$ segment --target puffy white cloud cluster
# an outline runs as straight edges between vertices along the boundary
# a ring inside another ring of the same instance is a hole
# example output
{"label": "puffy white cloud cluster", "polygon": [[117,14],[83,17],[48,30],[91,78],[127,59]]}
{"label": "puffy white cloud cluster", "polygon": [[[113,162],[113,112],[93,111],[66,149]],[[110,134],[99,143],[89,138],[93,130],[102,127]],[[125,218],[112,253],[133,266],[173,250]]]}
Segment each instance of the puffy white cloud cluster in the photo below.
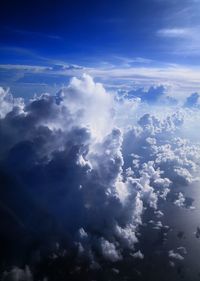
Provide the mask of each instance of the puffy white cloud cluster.
{"label": "puffy white cloud cluster", "polygon": [[0,89],[0,118],[4,118],[8,112],[12,111],[12,110],[14,107],[23,108],[24,104],[23,99],[21,98],[13,98],[12,94],[8,91],[10,90],[4,90],[1,86]]}
{"label": "puffy white cloud cluster", "polygon": [[174,202],[174,204],[180,207],[184,207],[185,205],[185,199],[184,195],[180,192],[179,191],[178,197]]}
{"label": "puffy white cloud cluster", "polygon": [[[149,209],[153,210],[159,219],[163,214],[159,207],[160,202],[167,199],[168,194],[175,191],[176,186],[189,184],[196,179],[200,157],[200,146],[181,137],[181,129],[187,116],[182,110],[176,113],[168,113],[161,117],[147,113],[141,116],[140,112],[142,105],[135,100],[131,101],[122,100],[113,94],[107,93],[101,84],[95,83],[90,76],[84,75],[81,79],[73,78],[68,87],[64,88],[55,96],[44,94],[31,100],[27,105],[20,99],[15,99],[1,88],[0,93],[0,175],[2,183],[0,209],[1,213],[19,233],[19,243],[22,248],[24,233],[30,233],[25,244],[29,246],[40,237],[37,248],[30,250],[32,259],[36,251],[41,253],[45,243],[52,246],[52,241],[56,242],[65,238],[76,248],[78,257],[89,259],[91,264],[97,266],[102,259],[112,262],[121,261],[128,250],[134,258],[145,258],[140,250],[136,251],[135,246],[139,238],[139,227],[143,222],[143,214]],[[127,110],[134,110],[135,120],[128,120],[134,124],[127,127],[118,117],[126,114]],[[5,232],[3,236],[4,249],[2,255],[13,245],[9,245],[7,238],[10,230],[2,223]],[[184,201],[180,192],[175,204],[182,207]],[[170,257],[175,254],[171,252]]]}
{"label": "puffy white cloud cluster", "polygon": [[174,250],[169,250],[168,255],[170,259],[170,263],[173,267],[174,261],[180,261],[184,260],[185,256],[187,253],[187,251],[185,247],[181,246],[177,248],[175,252]]}

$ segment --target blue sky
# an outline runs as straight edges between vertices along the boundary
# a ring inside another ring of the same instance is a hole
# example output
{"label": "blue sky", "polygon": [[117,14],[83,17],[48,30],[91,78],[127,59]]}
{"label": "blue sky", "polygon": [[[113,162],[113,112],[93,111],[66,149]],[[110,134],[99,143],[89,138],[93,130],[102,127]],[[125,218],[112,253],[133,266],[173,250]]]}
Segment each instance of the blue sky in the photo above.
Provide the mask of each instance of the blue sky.
{"label": "blue sky", "polygon": [[[43,84],[46,88],[52,83],[61,85],[71,73],[66,73],[66,66],[77,65],[89,68],[92,75],[98,69],[120,69],[120,73],[127,73],[127,69],[137,69],[143,67],[146,77],[153,66],[157,72],[174,68],[170,75],[173,76],[176,69],[199,74],[200,48],[200,40],[198,35],[200,30],[200,21],[199,16],[200,4],[198,0],[114,0],[104,1],[89,0],[63,1],[46,0],[38,1],[10,1],[3,1],[1,6],[0,51],[0,81],[3,86],[19,85],[24,87],[31,83],[35,85]],[[49,73],[45,67],[53,67],[53,72]],[[38,67],[44,67],[44,71]],[[78,69],[73,67],[74,72]],[[184,76],[180,76],[183,81]]]}

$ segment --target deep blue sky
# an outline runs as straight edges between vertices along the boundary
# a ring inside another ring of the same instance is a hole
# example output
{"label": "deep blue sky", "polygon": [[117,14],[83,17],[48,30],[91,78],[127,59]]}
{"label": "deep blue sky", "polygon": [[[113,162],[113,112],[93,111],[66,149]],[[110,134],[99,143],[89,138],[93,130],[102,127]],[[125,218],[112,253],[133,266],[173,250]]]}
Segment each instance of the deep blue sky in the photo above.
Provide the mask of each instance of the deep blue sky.
{"label": "deep blue sky", "polygon": [[[48,86],[53,84],[60,85],[66,82],[66,77],[74,74],[63,68],[72,64],[86,67],[88,72],[95,77],[107,78],[112,68],[121,69],[111,73],[118,81],[128,75],[129,80],[138,76],[153,79],[157,83],[161,78],[167,81],[181,74],[181,80],[190,79],[189,84],[193,83],[195,89],[199,73],[200,57],[200,0],[194,0],[65,0],[36,0],[32,1],[18,0],[1,0],[0,35],[0,85],[6,87],[16,86],[22,91],[22,87],[29,87],[32,92],[37,90],[39,84],[44,91],[43,85]],[[39,69],[38,66],[47,67],[52,67],[54,71],[47,69]],[[102,73],[101,68],[107,69],[106,73]],[[92,68],[90,72],[87,67]],[[187,86],[192,90],[191,85]],[[139,70],[134,69],[139,66]],[[146,68],[141,70],[141,66]],[[195,72],[197,67],[199,72]],[[132,69],[127,71],[128,67]]]}
{"label": "deep blue sky", "polygon": [[[31,63],[35,64],[37,60],[36,56],[41,57],[66,60],[77,63],[83,60],[86,64],[93,59],[107,59],[111,60],[112,56],[141,57],[155,59],[160,61],[181,62],[189,63],[190,61],[197,62],[193,58],[197,56],[198,39],[193,38],[194,29],[199,28],[200,21],[198,19],[197,14],[200,5],[198,1],[190,0],[122,0],[104,0],[100,1],[92,0],[63,0],[57,1],[49,0],[31,1],[17,0],[19,1],[4,0],[1,5],[1,27],[0,31],[1,41],[1,50],[0,63]],[[182,49],[181,44],[188,44]]]}

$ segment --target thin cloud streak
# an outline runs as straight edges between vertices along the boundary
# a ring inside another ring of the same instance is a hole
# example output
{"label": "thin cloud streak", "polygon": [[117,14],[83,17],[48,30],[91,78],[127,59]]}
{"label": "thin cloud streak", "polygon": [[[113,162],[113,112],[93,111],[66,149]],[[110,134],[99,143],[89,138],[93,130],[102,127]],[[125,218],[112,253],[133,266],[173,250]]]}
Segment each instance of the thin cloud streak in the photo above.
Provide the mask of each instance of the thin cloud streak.
{"label": "thin cloud streak", "polygon": [[[0,65],[0,70],[6,73],[12,72],[12,79],[14,75],[16,78],[15,83],[23,83],[22,76],[26,78],[27,74],[29,78],[29,83],[41,84],[41,77],[45,76],[46,84],[51,84],[51,80],[56,77],[61,79],[67,82],[67,78],[75,75],[80,77],[83,73],[87,73],[99,81],[104,82],[107,87],[112,88],[119,88],[129,90],[139,87],[142,85],[148,88],[153,85],[165,85],[169,90],[170,88],[171,95],[177,95],[179,99],[183,99],[190,94],[197,91],[200,85],[199,79],[200,75],[200,68],[196,67],[184,66],[173,64],[166,64],[162,66],[145,65],[137,66],[124,67],[123,64],[118,66],[99,67],[85,67],[77,65],[63,64],[57,64],[52,66],[28,65]],[[39,75],[40,81],[37,80],[37,75]],[[17,79],[20,72],[19,80]],[[8,79],[7,83],[9,83]]]}

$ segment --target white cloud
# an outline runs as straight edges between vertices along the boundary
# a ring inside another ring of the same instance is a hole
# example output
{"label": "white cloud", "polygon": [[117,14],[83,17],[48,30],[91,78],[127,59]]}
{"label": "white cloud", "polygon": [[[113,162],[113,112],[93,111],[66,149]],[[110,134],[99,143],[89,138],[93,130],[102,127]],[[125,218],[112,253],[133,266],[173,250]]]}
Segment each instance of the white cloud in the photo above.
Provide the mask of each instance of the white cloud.
{"label": "white cloud", "polygon": [[179,191],[178,198],[179,199],[175,200],[174,204],[178,206],[179,207],[184,207],[185,203],[185,199],[184,195],[180,192]]}
{"label": "white cloud", "polygon": [[108,241],[102,238],[100,243],[103,256],[107,259],[113,262],[115,262],[121,259],[121,254],[117,251],[116,246],[112,243],[111,243]]}
{"label": "white cloud", "polygon": [[180,55],[195,56],[199,57],[200,53],[199,51],[200,43],[199,36],[198,36],[200,29],[200,25],[195,25],[193,26],[173,28],[167,28],[161,29],[157,31],[157,36],[167,40],[170,40],[172,44],[168,46],[168,51],[175,54]]}
{"label": "white cloud", "polygon": [[[71,65],[67,65],[62,62],[62,64],[57,63],[50,67],[43,66],[15,65],[0,65],[0,69],[3,73],[7,73],[6,77],[3,76],[1,83],[6,86],[11,86],[15,89],[19,87],[21,89],[24,87],[32,91],[33,86],[38,87],[38,91],[41,91],[40,83],[44,87],[49,85],[51,92],[55,92],[55,89],[61,88],[65,83],[66,79],[73,76],[81,77],[84,72],[105,84],[106,88],[127,91],[134,91],[143,88],[146,93],[152,87],[156,88],[157,87],[163,86],[167,95],[183,102],[188,95],[198,90],[200,72],[199,67],[181,65],[168,63],[164,64],[159,62],[143,63],[139,66],[133,64],[128,66],[124,66],[123,63],[111,66],[85,67]],[[184,49],[186,47],[182,44]],[[58,81],[62,81],[59,84]]]}
{"label": "white cloud", "polygon": [[199,11],[200,13],[200,5],[199,1],[189,1],[170,1],[174,3],[168,3],[169,10],[163,15],[161,28],[155,32],[156,36],[160,38],[161,51],[163,54],[174,55],[179,59],[178,56],[183,58],[198,59],[200,55],[199,49],[200,43],[199,36],[198,36],[200,28]]}
{"label": "white cloud", "polygon": [[13,108],[17,107],[20,111],[23,108],[24,104],[23,99],[21,98],[14,98],[10,92],[9,93],[9,89],[5,90],[1,87],[0,88],[0,118],[4,118],[6,115],[8,113],[13,110]]}
{"label": "white cloud", "polygon": [[161,29],[157,31],[158,36],[176,38],[186,38],[191,37],[191,35],[193,32],[193,30],[188,28],[170,28],[168,29]]}
{"label": "white cloud", "polygon": [[177,260],[182,260],[185,258],[182,256],[178,253],[176,253],[172,250],[170,250],[169,253],[169,258],[171,258]]}
{"label": "white cloud", "polygon": [[144,256],[140,250],[139,250],[133,254],[130,255],[134,258],[140,259],[144,259]]}

